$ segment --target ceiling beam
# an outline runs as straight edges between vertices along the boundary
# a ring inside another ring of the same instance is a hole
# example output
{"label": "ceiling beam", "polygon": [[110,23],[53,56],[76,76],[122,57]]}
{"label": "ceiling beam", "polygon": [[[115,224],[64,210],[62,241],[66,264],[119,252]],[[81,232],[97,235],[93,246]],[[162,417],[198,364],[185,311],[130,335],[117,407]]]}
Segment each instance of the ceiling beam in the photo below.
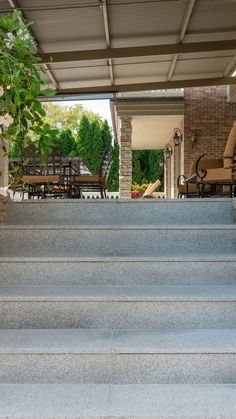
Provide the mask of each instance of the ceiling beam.
{"label": "ceiling beam", "polygon": [[228,76],[231,75],[236,68],[236,53],[230,60],[226,67],[224,72],[223,74],[224,76]]}
{"label": "ceiling beam", "polygon": [[[110,38],[109,23],[108,18],[107,5],[106,0],[100,0],[101,10],[102,10],[104,27],[106,42],[107,48],[110,48],[111,44]],[[112,60],[109,58],[107,61],[107,66],[108,66],[111,83],[113,86],[114,82],[114,74]]]}
{"label": "ceiling beam", "polygon": [[109,48],[103,49],[89,50],[43,53],[38,54],[42,58],[42,63],[82,61],[86,60],[98,60],[135,57],[166,55],[183,54],[212,51],[236,50],[236,40],[228,40],[226,41],[213,41],[207,42],[185,43],[158,45],[153,45],[133,47]]}
{"label": "ceiling beam", "polygon": [[[180,31],[177,42],[183,42],[187,29],[190,19],[192,15],[193,10],[196,0],[189,0],[186,7],[182,23]],[[172,60],[170,64],[167,76],[167,80],[169,80],[171,79],[174,72],[178,57],[178,54],[176,54],[172,56]]]}
{"label": "ceiling beam", "polygon": [[[59,90],[60,86],[49,64],[45,63],[44,66],[47,71],[47,73],[49,76],[55,88]],[[37,53],[43,53],[43,52],[38,41],[38,40],[31,27],[27,29],[32,38],[33,38],[35,47]],[[7,0],[12,10],[20,10],[23,18],[25,20],[27,20],[20,8],[18,4],[17,0]],[[23,24],[23,21],[20,17],[20,20]]]}
{"label": "ceiling beam", "polygon": [[220,77],[216,78],[210,78],[194,79],[170,81],[154,82],[145,83],[129,84],[122,84],[111,86],[112,85],[105,86],[83,87],[79,88],[59,89],[57,94],[61,96],[77,94],[105,93],[129,92],[136,91],[143,91],[163,89],[171,89],[189,87],[207,86],[224,85],[236,84],[236,77]]}

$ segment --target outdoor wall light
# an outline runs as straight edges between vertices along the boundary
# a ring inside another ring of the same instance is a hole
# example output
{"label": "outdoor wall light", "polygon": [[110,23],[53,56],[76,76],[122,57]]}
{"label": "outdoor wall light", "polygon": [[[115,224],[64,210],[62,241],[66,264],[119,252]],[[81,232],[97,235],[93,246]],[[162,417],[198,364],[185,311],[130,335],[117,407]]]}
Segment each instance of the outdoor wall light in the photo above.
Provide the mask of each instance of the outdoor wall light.
{"label": "outdoor wall light", "polygon": [[164,166],[166,162],[164,158],[165,157],[161,157],[159,160],[159,166],[162,167]]}
{"label": "outdoor wall light", "polygon": [[174,145],[177,146],[182,142],[183,138],[181,131],[179,128],[175,128],[174,131],[173,142],[174,140]]}
{"label": "outdoor wall light", "polygon": [[170,143],[169,142],[166,146],[164,153],[165,157],[165,159],[169,159],[171,157],[172,151],[172,147]]}
{"label": "outdoor wall light", "polygon": [[193,130],[191,134],[191,139],[193,146],[198,140],[198,136],[199,136],[197,131],[195,130]]}

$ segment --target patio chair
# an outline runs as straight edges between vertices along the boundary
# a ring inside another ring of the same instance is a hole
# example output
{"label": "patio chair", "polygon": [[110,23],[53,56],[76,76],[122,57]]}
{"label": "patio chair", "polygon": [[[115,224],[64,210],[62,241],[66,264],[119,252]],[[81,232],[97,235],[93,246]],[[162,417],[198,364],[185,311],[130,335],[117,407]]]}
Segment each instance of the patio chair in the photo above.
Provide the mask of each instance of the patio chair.
{"label": "patio chair", "polygon": [[217,194],[219,187],[224,187],[224,192],[228,193],[230,190],[230,194],[235,196],[236,188],[236,121],[235,121],[229,135],[227,143],[224,152],[223,159],[221,167],[213,168],[207,168],[203,169],[199,166],[203,160],[204,155],[200,157],[196,166],[197,180],[200,187],[201,193],[202,197],[206,191],[206,188],[209,187],[212,189],[212,194]]}
{"label": "patio chair", "polygon": [[152,183],[150,183],[145,191],[142,196],[141,199],[149,198],[153,198],[153,194],[155,191],[155,190],[159,188],[161,184],[160,180],[158,179],[156,182]]}
{"label": "patio chair", "polygon": [[54,148],[50,154],[46,156],[45,163],[42,163],[39,156],[37,155],[33,142],[24,150],[22,157],[22,166],[23,176],[22,180],[24,189],[28,189],[28,195],[29,199],[36,197],[39,198],[46,198],[46,196],[57,196],[59,191],[53,190],[55,186],[61,189],[62,183],[61,172],[62,169],[61,160],[59,149]]}
{"label": "patio chair", "polygon": [[[205,171],[203,170],[217,168],[221,167],[223,163],[223,159],[207,159],[201,160],[197,159],[192,161],[188,175],[188,176],[183,175],[179,175],[177,180],[178,196],[179,198],[186,197],[195,197],[199,196],[199,190],[197,181],[196,166],[198,163],[198,170]],[[211,193],[211,187],[208,185],[205,190],[206,193]],[[184,183],[180,183],[183,181],[184,179]]]}
{"label": "patio chair", "polygon": [[97,191],[100,192],[102,199],[106,198],[106,192],[108,184],[107,182],[112,162],[111,155],[111,150],[105,149],[102,159],[101,165],[98,176],[90,175],[85,175],[77,174],[73,175],[71,180],[72,190],[72,194],[76,197],[80,198],[83,192]]}

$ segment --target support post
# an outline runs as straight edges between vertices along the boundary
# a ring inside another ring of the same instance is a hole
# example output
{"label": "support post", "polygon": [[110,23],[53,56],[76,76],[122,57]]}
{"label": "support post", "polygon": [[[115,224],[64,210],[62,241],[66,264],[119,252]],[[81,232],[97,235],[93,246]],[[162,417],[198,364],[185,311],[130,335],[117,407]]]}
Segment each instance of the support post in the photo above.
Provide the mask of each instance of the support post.
{"label": "support post", "polygon": [[120,199],[131,199],[132,171],[132,116],[124,116],[120,118],[121,127],[120,128],[120,155],[119,178],[119,183]]}

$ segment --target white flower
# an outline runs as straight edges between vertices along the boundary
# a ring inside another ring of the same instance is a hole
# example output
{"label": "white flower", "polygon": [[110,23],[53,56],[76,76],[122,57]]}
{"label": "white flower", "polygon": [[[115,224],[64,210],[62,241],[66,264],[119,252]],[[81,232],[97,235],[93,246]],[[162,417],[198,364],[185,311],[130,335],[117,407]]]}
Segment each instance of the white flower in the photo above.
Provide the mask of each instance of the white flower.
{"label": "white flower", "polygon": [[27,30],[28,29],[20,29],[17,33],[17,34],[22,40],[26,41],[30,39],[31,38]]}
{"label": "white flower", "polygon": [[4,94],[4,89],[1,85],[0,87],[0,96],[1,98]]}
{"label": "white flower", "polygon": [[5,44],[6,44],[7,48],[12,49],[14,44],[15,38],[14,34],[10,32],[8,32],[4,40]]}
{"label": "white flower", "polygon": [[11,86],[9,85],[5,88],[8,90],[12,89],[11,88]]}
{"label": "white flower", "polygon": [[8,114],[4,114],[6,115],[0,116],[0,125],[1,125],[6,128],[7,128],[13,123],[13,119],[11,115]]}

